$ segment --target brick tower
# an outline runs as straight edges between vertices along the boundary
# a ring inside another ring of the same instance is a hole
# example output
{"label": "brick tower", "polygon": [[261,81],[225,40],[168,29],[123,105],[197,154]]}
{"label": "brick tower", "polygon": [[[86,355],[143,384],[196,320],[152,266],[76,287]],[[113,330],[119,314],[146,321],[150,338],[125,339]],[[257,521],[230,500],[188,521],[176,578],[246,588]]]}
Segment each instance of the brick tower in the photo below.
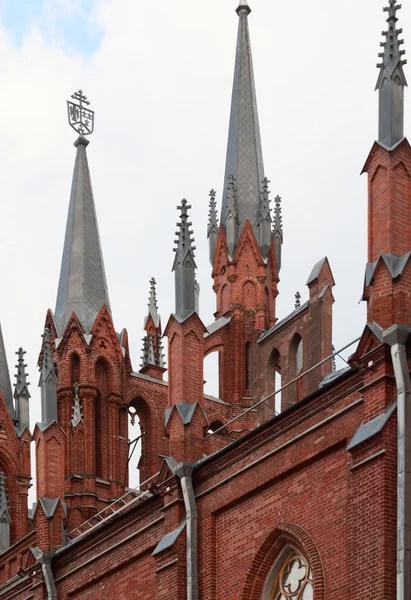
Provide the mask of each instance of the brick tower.
{"label": "brick tower", "polygon": [[281,246],[283,237],[281,219],[280,198],[276,199],[275,223],[273,231],[270,207],[269,182],[265,176],[256,97],[248,19],[251,9],[244,0],[237,8],[239,24],[224,181],[220,225],[218,229],[216,209],[215,192],[210,193],[210,216],[208,233],[217,309],[216,314],[217,319],[223,317],[232,319],[224,333],[224,343],[220,353],[220,397],[235,403],[242,403],[244,398],[251,396],[250,349],[262,331],[275,324],[275,308],[281,261]]}

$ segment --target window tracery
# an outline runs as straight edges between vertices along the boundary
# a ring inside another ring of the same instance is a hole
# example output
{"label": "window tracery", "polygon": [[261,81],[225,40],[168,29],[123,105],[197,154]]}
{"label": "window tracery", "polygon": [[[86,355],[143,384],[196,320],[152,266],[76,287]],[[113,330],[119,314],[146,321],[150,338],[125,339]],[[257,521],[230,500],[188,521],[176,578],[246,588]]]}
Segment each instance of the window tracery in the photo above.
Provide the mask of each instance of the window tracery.
{"label": "window tracery", "polygon": [[305,558],[295,551],[290,551],[280,567],[275,581],[270,600],[313,600],[313,586],[312,573],[309,564]]}

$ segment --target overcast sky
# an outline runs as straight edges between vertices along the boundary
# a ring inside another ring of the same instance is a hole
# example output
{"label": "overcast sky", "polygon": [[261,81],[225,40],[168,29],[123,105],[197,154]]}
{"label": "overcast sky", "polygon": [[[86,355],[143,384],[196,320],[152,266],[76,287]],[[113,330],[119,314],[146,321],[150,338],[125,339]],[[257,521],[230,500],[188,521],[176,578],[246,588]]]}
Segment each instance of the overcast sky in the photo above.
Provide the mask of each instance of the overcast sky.
{"label": "overcast sky", "polygon": [[[171,270],[177,205],[182,197],[189,199],[196,242],[201,318],[208,325],[215,309],[206,235],[209,189],[222,189],[238,19],[235,0],[32,0],[28,2],[0,0],[0,275],[0,316],[12,374],[15,362],[14,352],[21,344],[27,351],[32,397],[32,423],[40,417],[36,365],[47,308],[54,309],[75,153],[75,132],[67,125],[66,98],[82,87],[96,112],[96,123],[88,153],[115,327],[128,329],[134,370],[139,369],[143,320],[146,313],[150,277],[156,277],[163,327],[174,306],[174,285]],[[360,303],[366,259],[366,176],[359,176],[377,133],[376,61],[384,23],[383,0],[309,0],[249,0],[253,12],[249,17],[266,176],[271,180],[272,197],[278,194],[283,198],[284,245],[277,317],[281,318],[293,310],[296,290],[307,298],[306,280],[314,263],[327,255],[335,277],[334,344],[338,348],[360,335],[365,323],[365,304]],[[411,7],[406,3],[399,16],[406,43],[411,39]]]}

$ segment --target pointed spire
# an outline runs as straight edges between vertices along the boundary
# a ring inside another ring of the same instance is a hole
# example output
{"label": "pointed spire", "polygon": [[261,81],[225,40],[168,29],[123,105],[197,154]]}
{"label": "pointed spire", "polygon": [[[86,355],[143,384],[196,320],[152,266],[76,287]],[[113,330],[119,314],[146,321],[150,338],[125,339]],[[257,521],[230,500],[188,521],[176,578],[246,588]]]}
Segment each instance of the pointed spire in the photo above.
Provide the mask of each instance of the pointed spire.
{"label": "pointed spire", "polygon": [[256,96],[250,38],[248,24],[248,16],[251,10],[246,1],[242,0],[237,9],[239,21],[235,66],[228,139],[221,216],[221,224],[227,228],[229,177],[234,176],[236,183],[239,231],[240,234],[247,218],[251,223],[258,240],[258,217],[260,197],[260,185],[264,177],[264,168]]}
{"label": "pointed spire", "polygon": [[[81,135],[74,144],[77,149],[65,237],[55,313],[55,319],[61,335],[73,312],[77,315],[86,334],[90,333],[91,328],[99,311],[104,304],[110,309],[110,305],[104,265],[87,156],[86,147],[89,142]],[[75,111],[76,105],[72,103]]]}
{"label": "pointed spire", "polygon": [[57,420],[57,390],[58,382],[51,345],[51,338],[49,329],[45,328],[43,336],[43,345],[41,357],[41,361],[40,380],[39,385],[41,388],[42,423],[47,425]]}
{"label": "pointed spire", "polygon": [[160,317],[158,313],[157,299],[156,286],[156,280],[153,278],[151,278],[150,283],[150,287],[148,307],[148,314],[145,319],[144,328],[147,323],[148,317],[152,317],[155,327],[160,327]]}
{"label": "pointed spire", "polygon": [[7,485],[6,478],[4,472],[0,472],[0,554],[6,551],[10,546],[10,530],[11,520],[9,512],[7,490]]}
{"label": "pointed spire", "polygon": [[192,223],[188,221],[188,211],[191,207],[184,198],[180,206],[176,207],[181,211],[180,220],[176,226],[180,229],[176,232],[177,238],[175,241],[176,247],[174,248],[175,256],[173,267],[172,269],[175,273],[175,283],[176,315],[182,319],[184,319],[196,310],[195,275],[196,264],[194,257],[194,252],[196,248],[192,245],[193,241],[191,228]]}
{"label": "pointed spire", "polygon": [[13,404],[13,397],[11,383],[10,378],[5,347],[2,333],[1,324],[0,325],[0,393],[3,397],[5,401],[8,411],[12,420],[15,420],[15,410]]}
{"label": "pointed spire", "polygon": [[15,405],[16,409],[16,418],[18,426],[21,431],[25,428],[30,428],[29,401],[30,397],[28,386],[30,385],[27,380],[28,374],[26,370],[27,365],[24,358],[26,352],[20,347],[16,353],[18,357],[18,362],[16,366],[17,370],[17,374],[15,376],[16,380],[14,392]]}
{"label": "pointed spire", "polygon": [[401,6],[397,4],[397,0],[389,0],[389,6],[383,8],[383,11],[388,13],[388,30],[381,33],[386,39],[379,44],[384,49],[378,55],[383,61],[377,64],[380,71],[376,86],[379,91],[379,142],[390,149],[404,137],[404,87],[408,85],[402,67],[408,62],[401,57],[406,53],[399,47],[405,42],[398,37],[402,33],[402,29],[397,29],[396,24],[398,20],[396,15]]}
{"label": "pointed spire", "polygon": [[269,191],[269,181],[266,176],[262,182],[262,191],[260,196],[259,219],[258,225],[259,227],[259,245],[263,257],[266,258],[270,250],[271,240],[271,217]]}
{"label": "pointed spire", "polygon": [[209,240],[209,257],[211,265],[213,265],[216,250],[218,235],[218,221],[216,203],[216,193],[214,189],[212,189],[209,194],[210,198],[209,205],[209,221],[207,231],[207,236]]}
{"label": "pointed spire", "polygon": [[281,205],[281,197],[277,195],[275,199],[275,212],[273,233],[274,245],[274,249],[277,268],[278,272],[280,271],[281,267],[283,236],[282,212]]}

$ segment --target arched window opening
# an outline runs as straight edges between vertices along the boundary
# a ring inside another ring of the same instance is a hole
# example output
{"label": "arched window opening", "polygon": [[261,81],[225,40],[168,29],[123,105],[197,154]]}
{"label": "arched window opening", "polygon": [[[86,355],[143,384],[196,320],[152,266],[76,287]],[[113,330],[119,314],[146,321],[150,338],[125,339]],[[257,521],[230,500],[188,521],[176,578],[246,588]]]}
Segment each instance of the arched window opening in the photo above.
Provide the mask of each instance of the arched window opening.
{"label": "arched window opening", "polygon": [[221,399],[223,394],[221,373],[222,365],[222,359],[221,352],[217,350],[212,352],[205,357],[203,365],[204,373],[203,371],[204,381],[204,393]]}
{"label": "arched window opening", "polygon": [[104,462],[106,455],[106,450],[104,440],[104,435],[103,426],[106,420],[105,418],[106,406],[105,400],[107,395],[107,375],[105,365],[102,360],[99,360],[96,365],[96,382],[98,390],[97,396],[95,400],[95,439],[96,473],[97,477],[104,478]]}
{"label": "arched window opening", "polygon": [[288,546],[277,561],[267,581],[266,589],[262,600],[313,600],[313,578],[311,568],[307,559],[298,551]]}
{"label": "arched window opening", "polygon": [[[289,356],[289,369],[290,377],[293,378],[298,377],[302,373],[303,369],[303,340],[301,336],[296,333],[291,340]],[[299,378],[295,385],[291,387],[295,388],[295,401],[299,401],[302,397],[302,378]]]}
{"label": "arched window opening", "polygon": [[71,384],[73,387],[75,383],[79,383],[80,381],[80,360],[78,355],[74,353],[71,358]]}
{"label": "arched window opening", "polygon": [[6,551],[10,547],[11,543],[11,520],[9,511],[8,500],[7,479],[4,472],[0,472],[0,554]]}
{"label": "arched window opening", "polygon": [[147,405],[143,399],[139,397],[130,402],[128,413],[129,417],[128,422],[128,454],[127,471],[125,474],[125,486],[128,480],[128,487],[132,489],[136,488],[151,475],[149,461],[150,451],[149,446],[151,441],[149,437],[150,427],[150,413]]}
{"label": "arched window opening", "polygon": [[281,389],[282,385],[281,374],[281,365],[280,354],[277,349],[273,349],[269,359],[266,377],[266,385],[265,387],[267,399],[267,404],[271,409],[272,414],[269,416],[273,416],[274,412],[278,415],[281,411]]}
{"label": "arched window opening", "polygon": [[221,431],[218,432],[222,434],[224,433],[224,430],[220,428],[224,428],[224,424],[219,420],[214,420],[209,426],[207,433],[209,434],[212,433],[221,429]]}
{"label": "arched window opening", "polygon": [[245,346],[245,358],[246,362],[245,367],[245,386],[246,392],[251,390],[251,370],[252,366],[251,361],[251,343],[247,342]]}

